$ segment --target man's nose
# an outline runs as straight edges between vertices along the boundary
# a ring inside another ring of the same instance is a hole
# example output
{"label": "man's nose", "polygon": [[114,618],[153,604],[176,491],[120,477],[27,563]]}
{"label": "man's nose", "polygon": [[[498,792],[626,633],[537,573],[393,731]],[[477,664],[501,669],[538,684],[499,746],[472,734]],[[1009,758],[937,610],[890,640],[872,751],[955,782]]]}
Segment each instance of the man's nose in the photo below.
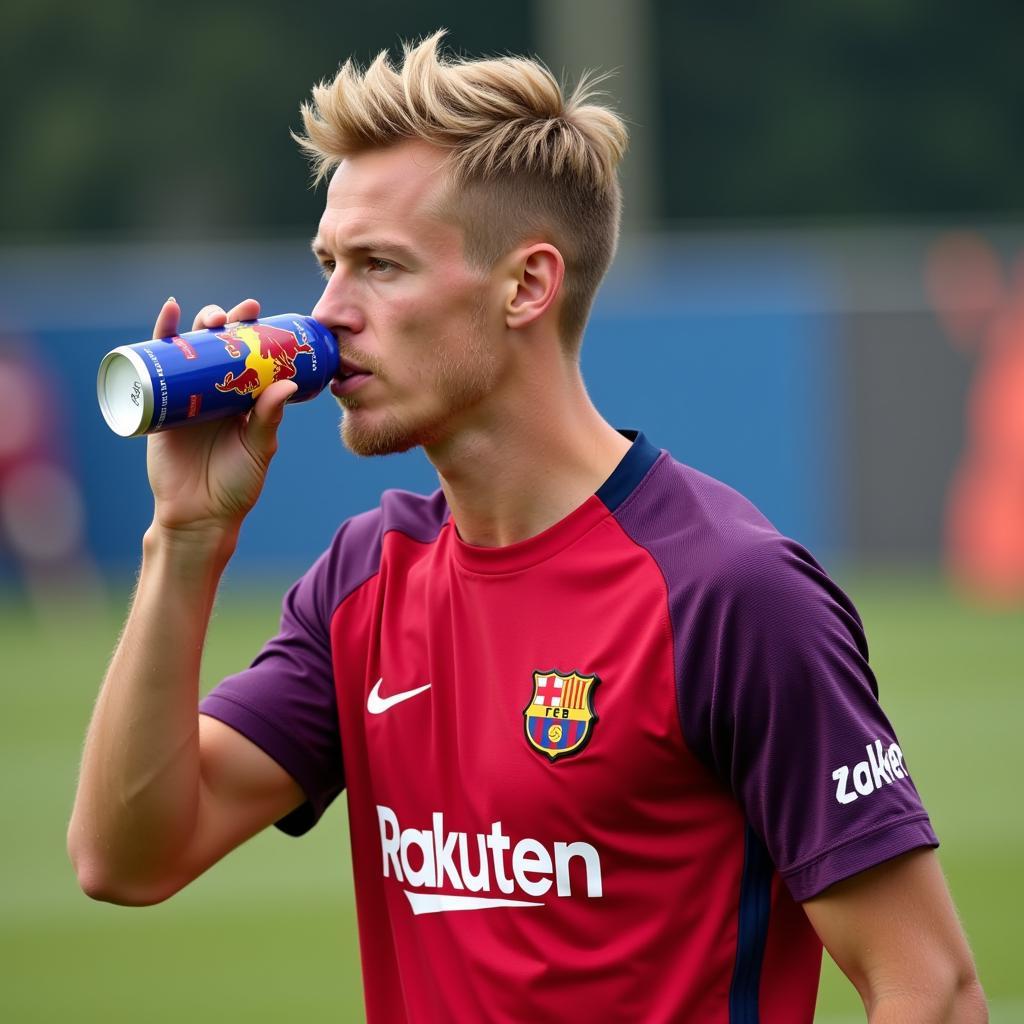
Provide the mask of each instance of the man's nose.
{"label": "man's nose", "polygon": [[362,330],[365,325],[365,317],[349,282],[346,282],[344,271],[336,270],[327,281],[322,293],[311,314],[316,320],[333,331],[343,331],[349,334],[355,334]]}

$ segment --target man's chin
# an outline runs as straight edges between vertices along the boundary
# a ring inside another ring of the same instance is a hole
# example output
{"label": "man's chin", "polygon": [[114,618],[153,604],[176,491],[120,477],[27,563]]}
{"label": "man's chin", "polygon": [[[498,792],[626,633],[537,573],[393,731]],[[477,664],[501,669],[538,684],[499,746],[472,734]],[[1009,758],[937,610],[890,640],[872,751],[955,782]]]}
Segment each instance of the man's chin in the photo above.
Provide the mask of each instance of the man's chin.
{"label": "man's chin", "polygon": [[402,453],[427,442],[429,438],[398,423],[386,422],[373,425],[359,422],[359,418],[347,411],[340,422],[340,434],[342,442],[353,454],[362,457],[368,457]]}

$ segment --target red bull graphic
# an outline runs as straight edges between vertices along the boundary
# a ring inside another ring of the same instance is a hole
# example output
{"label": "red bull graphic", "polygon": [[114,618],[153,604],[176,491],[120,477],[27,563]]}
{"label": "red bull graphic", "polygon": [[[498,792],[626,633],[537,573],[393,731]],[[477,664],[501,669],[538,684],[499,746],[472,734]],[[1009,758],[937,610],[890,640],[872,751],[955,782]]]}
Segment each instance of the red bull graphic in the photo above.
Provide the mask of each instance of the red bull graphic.
{"label": "red bull graphic", "polygon": [[312,318],[296,314],[286,314],[115,348],[102,359],[97,381],[99,404],[109,427],[122,436],[136,436],[181,425],[247,413],[265,388],[276,381],[293,380],[299,389],[288,401],[301,403],[318,395],[338,372],[339,360],[337,344],[331,332]]}
{"label": "red bull graphic", "polygon": [[[245,360],[245,370],[236,376],[233,371],[228,371],[223,380],[215,384],[216,389],[223,393],[233,391],[239,394],[256,396],[272,383],[281,380],[292,380],[296,375],[295,358],[300,354],[313,354],[314,350],[307,342],[300,341],[294,332],[258,322],[229,325],[225,332],[216,336],[226,342],[241,342],[249,350]],[[231,345],[228,351],[232,349],[241,355],[236,345]]]}
{"label": "red bull graphic", "polygon": [[600,680],[596,675],[584,676],[574,671],[566,675],[552,670],[533,673],[533,694],[523,713],[526,737],[531,747],[552,761],[580,752],[592,735],[594,725],[598,719],[594,709],[593,693]]}

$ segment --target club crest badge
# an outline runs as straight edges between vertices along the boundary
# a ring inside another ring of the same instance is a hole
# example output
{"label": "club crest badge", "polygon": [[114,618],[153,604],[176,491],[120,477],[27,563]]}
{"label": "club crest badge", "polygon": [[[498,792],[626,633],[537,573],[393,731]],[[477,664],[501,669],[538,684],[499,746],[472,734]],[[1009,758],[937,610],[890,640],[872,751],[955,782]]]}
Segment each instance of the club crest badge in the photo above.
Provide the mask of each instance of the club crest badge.
{"label": "club crest badge", "polygon": [[574,672],[563,674],[553,670],[533,673],[533,691],[530,701],[523,712],[526,737],[532,748],[554,761],[560,758],[579,753],[589,740],[598,718],[594,710],[594,690],[601,680],[595,675],[585,676]]}

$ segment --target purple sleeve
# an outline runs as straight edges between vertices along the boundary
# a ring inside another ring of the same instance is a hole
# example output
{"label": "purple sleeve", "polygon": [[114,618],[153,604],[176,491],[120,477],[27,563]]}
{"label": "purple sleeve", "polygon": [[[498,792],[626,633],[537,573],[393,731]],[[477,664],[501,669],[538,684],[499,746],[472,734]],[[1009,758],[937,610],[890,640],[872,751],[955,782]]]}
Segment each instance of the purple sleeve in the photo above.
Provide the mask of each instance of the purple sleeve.
{"label": "purple sleeve", "polygon": [[309,830],[345,785],[331,655],[330,624],[332,609],[329,580],[338,540],[288,592],[284,599],[279,633],[265,645],[249,668],[224,679],[200,704],[200,712],[219,719],[247,737],[280,764],[298,782],[308,800],[276,825],[289,835],[300,835]]}
{"label": "purple sleeve", "polygon": [[680,713],[686,741],[734,793],[796,900],[806,900],[835,882],[916,847],[938,845],[893,730],[879,704],[861,621],[849,600],[802,547],[777,535],[741,546],[674,608]]}

